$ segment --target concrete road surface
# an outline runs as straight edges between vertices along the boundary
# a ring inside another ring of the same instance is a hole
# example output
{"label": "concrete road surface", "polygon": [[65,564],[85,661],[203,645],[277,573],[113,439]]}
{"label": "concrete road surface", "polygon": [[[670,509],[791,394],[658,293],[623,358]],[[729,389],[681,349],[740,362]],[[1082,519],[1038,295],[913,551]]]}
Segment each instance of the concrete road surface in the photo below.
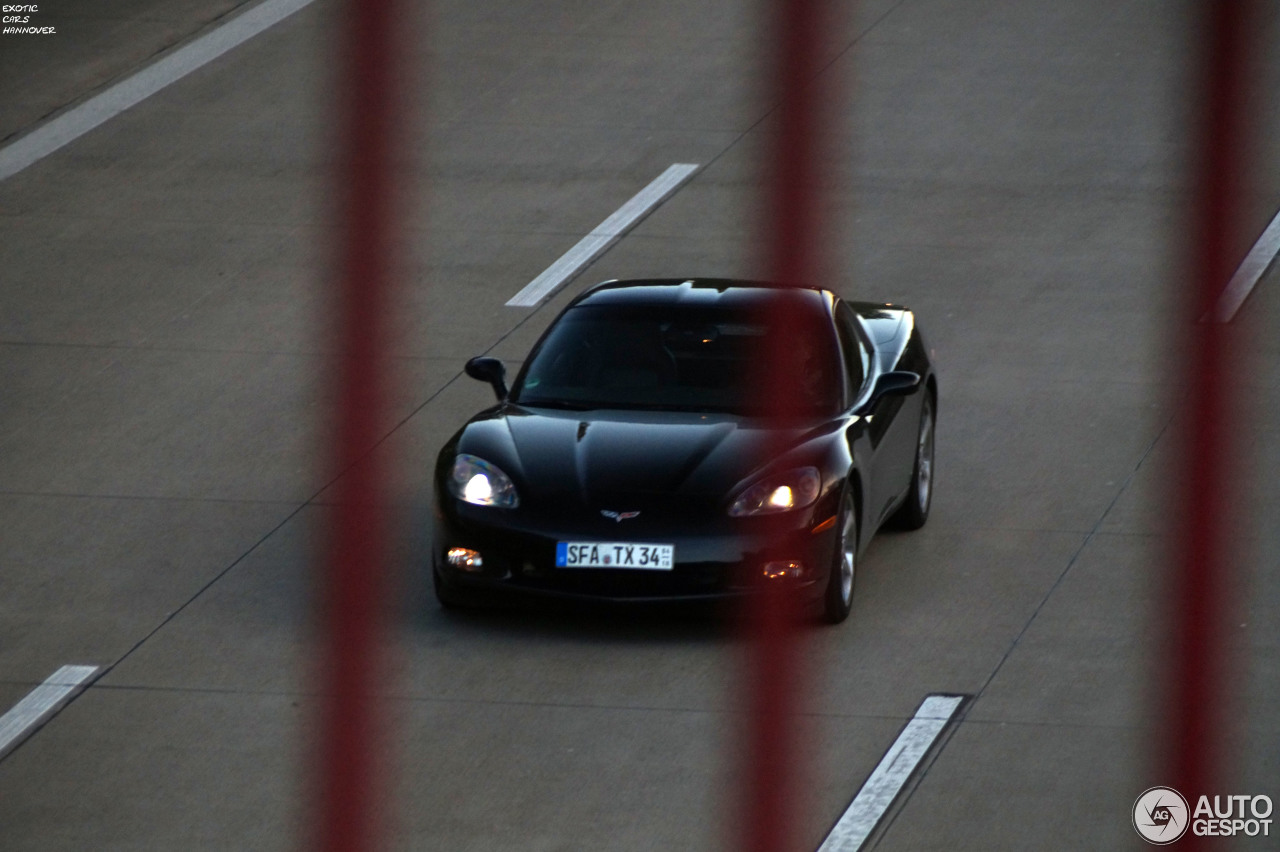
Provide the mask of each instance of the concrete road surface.
{"label": "concrete road surface", "polygon": [[[803,633],[804,714],[780,723],[803,732],[805,781],[797,796],[805,848],[816,848],[928,693],[973,696],[864,848],[885,852],[1143,849],[1130,809],[1178,744],[1159,740],[1162,629],[1172,554],[1173,475],[1181,469],[1180,302],[1187,248],[1191,19],[1187,3],[1157,0],[865,0],[829,25],[823,72],[837,93],[826,206],[829,285],[846,294],[915,308],[940,364],[937,496],[926,529],[878,536],[861,565],[852,620]],[[303,846],[316,714],[310,593],[333,480],[323,452],[331,421],[327,289],[333,283],[336,8],[320,0],[0,183],[0,714],[66,664],[104,666],[103,675],[0,761],[0,848],[7,850],[295,849]],[[727,625],[699,619],[442,612],[422,584],[429,537],[428,471],[441,444],[492,393],[460,374],[464,359],[487,351],[515,366],[558,309],[585,286],[610,277],[758,275],[760,160],[772,116],[764,92],[769,23],[758,4],[739,0],[443,1],[404,29],[416,88],[406,113],[412,151],[400,185],[409,201],[382,453],[397,470],[395,558],[401,590],[392,672],[378,690],[389,719],[389,846],[433,851],[735,849],[744,649]],[[1230,773],[1218,793],[1280,796],[1280,565],[1278,272],[1267,273],[1233,325],[1242,343],[1237,387],[1250,419],[1237,427],[1239,609],[1231,624]],[[232,0],[48,0],[32,18],[54,35],[0,35],[0,139],[5,145],[253,6]],[[673,162],[701,165],[692,179],[565,287],[534,309],[504,303]],[[1259,143],[1239,243],[1241,257],[1280,207],[1278,63],[1271,50],[1249,113]],[[1234,850],[1277,849],[1272,837],[1236,840]],[[1280,33],[1273,13],[1258,38],[1273,45]]]}

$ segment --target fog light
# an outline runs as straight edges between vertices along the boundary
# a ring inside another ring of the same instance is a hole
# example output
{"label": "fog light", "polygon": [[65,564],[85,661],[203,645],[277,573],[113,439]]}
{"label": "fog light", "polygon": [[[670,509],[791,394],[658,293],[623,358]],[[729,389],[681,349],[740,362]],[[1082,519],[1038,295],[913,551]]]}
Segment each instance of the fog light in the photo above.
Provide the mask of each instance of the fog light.
{"label": "fog light", "polygon": [[795,561],[772,561],[764,564],[763,574],[766,579],[773,580],[790,578],[797,579],[804,573],[803,563]]}
{"label": "fog light", "polygon": [[450,566],[469,572],[479,572],[483,566],[483,561],[479,552],[466,548],[456,547],[448,550],[447,555],[447,561]]}

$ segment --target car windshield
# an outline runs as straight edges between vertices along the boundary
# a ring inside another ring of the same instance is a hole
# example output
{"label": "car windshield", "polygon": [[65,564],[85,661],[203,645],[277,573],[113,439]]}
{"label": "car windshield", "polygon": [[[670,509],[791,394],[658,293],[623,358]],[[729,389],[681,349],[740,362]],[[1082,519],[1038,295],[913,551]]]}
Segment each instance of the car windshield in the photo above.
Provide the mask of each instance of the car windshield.
{"label": "car windshield", "polygon": [[[762,365],[770,335],[777,333],[765,312],[675,305],[584,305],[571,309],[558,322],[533,355],[511,398],[520,405],[581,410],[598,408],[668,410],[746,414],[763,413],[765,401],[755,379],[763,374]],[[807,311],[800,328],[793,331],[784,350],[791,361],[786,370],[797,378],[799,415],[828,415],[840,406],[842,384],[834,338],[827,322]]]}

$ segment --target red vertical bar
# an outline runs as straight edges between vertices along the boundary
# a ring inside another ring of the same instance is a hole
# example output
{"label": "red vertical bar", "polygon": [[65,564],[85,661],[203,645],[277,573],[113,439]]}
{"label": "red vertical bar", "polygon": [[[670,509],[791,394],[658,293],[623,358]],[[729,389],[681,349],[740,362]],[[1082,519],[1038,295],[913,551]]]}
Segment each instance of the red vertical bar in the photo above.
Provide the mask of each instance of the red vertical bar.
{"label": "red vertical bar", "polygon": [[379,415],[385,382],[378,365],[384,348],[393,250],[394,210],[391,181],[395,113],[394,22],[392,0],[350,0],[342,18],[344,74],[340,107],[340,166],[337,172],[339,253],[334,325],[337,350],[333,463],[340,474],[319,596],[322,710],[318,747],[320,764],[310,848],[340,852],[374,849],[381,839],[374,813],[384,793],[378,760],[381,720],[372,693],[386,665],[382,655],[386,563],[383,472],[374,458],[362,458],[381,436]]}
{"label": "red vertical bar", "polygon": [[778,41],[776,96],[780,105],[778,124],[768,168],[766,232],[763,243],[766,250],[765,267],[772,280],[792,285],[814,286],[819,257],[817,192],[820,181],[819,154],[821,147],[821,91],[818,79],[822,58],[823,4],[813,0],[778,0],[776,4]]}
{"label": "red vertical bar", "polygon": [[[767,170],[762,265],[769,280],[788,285],[813,285],[819,265],[817,194],[821,140],[819,75],[821,70],[822,3],[816,0],[777,0],[772,6],[777,42],[773,98],[779,105]],[[743,833],[736,847],[749,852],[780,852],[797,848],[799,791],[803,786],[797,746],[805,683],[794,602],[785,590],[768,587],[751,602],[749,614],[748,709],[745,749],[745,783]],[[767,410],[786,411],[796,390],[795,377],[779,367],[788,360],[782,350],[793,344],[793,334],[774,335],[770,363],[780,366],[766,371],[760,390]],[[785,329],[798,327],[782,305],[770,318],[770,323]]]}
{"label": "red vertical bar", "polygon": [[[1171,757],[1171,784],[1194,804],[1196,796],[1222,791],[1229,661],[1225,627],[1232,581],[1230,560],[1231,476],[1234,469],[1232,417],[1235,411],[1230,375],[1233,364],[1231,327],[1213,320],[1216,304],[1235,267],[1234,242],[1244,174],[1244,112],[1250,3],[1246,0],[1202,0],[1199,25],[1203,34],[1203,77],[1198,119],[1195,188],[1189,263],[1190,310],[1185,335],[1176,340],[1187,381],[1178,511],[1172,513],[1177,550],[1169,665],[1167,754]],[[1206,841],[1188,831],[1179,844],[1201,849]]]}

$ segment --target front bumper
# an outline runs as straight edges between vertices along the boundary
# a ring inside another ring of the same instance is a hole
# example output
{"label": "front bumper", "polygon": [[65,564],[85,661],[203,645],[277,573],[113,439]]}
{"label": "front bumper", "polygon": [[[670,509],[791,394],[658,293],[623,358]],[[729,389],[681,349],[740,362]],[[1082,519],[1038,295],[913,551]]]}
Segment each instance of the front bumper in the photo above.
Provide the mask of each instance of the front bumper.
{"label": "front bumper", "polygon": [[[823,524],[823,511],[813,511],[788,518],[730,519],[699,525],[675,518],[622,522],[604,521],[570,525],[452,501],[437,516],[432,565],[437,585],[448,595],[473,601],[548,598],[633,604],[732,601],[780,584],[804,600],[819,601],[826,588],[836,546],[836,524]],[[555,550],[559,541],[618,541],[673,544],[675,557],[672,570],[555,567]],[[451,548],[464,548],[480,553],[481,566],[466,569],[450,565],[446,555]],[[766,579],[765,566],[797,562],[799,575]]]}

